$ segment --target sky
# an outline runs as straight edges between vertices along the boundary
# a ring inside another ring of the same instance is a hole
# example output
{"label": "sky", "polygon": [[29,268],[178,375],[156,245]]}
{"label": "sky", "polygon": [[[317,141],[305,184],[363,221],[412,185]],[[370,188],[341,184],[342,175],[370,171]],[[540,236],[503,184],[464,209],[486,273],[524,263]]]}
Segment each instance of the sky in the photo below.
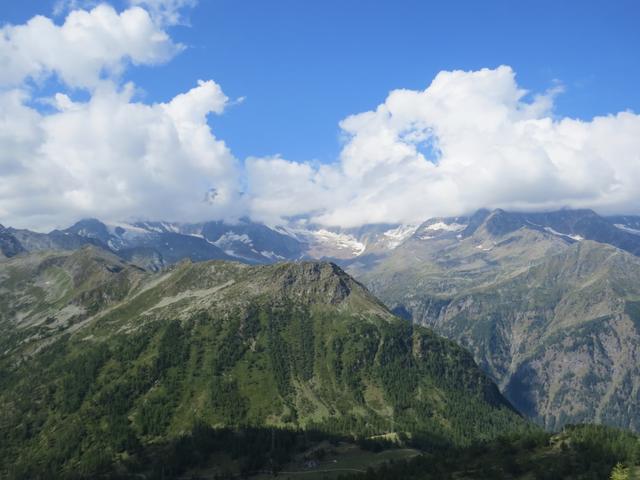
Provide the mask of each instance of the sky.
{"label": "sky", "polygon": [[327,225],[349,227],[371,222],[415,223],[432,216],[462,214],[483,206],[527,210],[585,206],[606,213],[640,213],[640,117],[640,28],[640,4],[636,1],[387,1],[201,0],[49,1],[3,2],[0,12],[0,224],[46,230],[90,216],[106,220],[157,219],[191,221],[246,216],[272,224],[300,217]]}

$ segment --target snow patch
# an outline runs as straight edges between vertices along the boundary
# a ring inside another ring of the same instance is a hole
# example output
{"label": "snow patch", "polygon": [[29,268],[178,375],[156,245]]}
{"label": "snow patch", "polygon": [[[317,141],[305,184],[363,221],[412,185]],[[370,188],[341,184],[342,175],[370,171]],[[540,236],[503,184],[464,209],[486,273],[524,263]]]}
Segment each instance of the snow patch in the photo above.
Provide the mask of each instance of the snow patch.
{"label": "snow patch", "polygon": [[181,233],[179,228],[174,224],[166,223],[167,222],[162,222],[161,224],[164,228],[167,231],[175,233]]}
{"label": "snow patch", "polygon": [[614,224],[615,227],[626,232],[631,233],[636,235],[640,235],[640,230],[629,227],[623,224]]}
{"label": "snow patch", "polygon": [[440,231],[444,231],[455,232],[460,231],[466,228],[468,226],[463,224],[453,223],[448,224],[444,222],[437,222],[432,224],[425,227],[425,230]]}
{"label": "snow patch", "polygon": [[312,232],[311,232],[315,239],[323,243],[332,245],[339,249],[351,250],[354,255],[357,256],[363,253],[366,247],[363,243],[358,241],[354,236],[347,234],[341,234],[322,229]]}
{"label": "snow patch", "polygon": [[263,251],[259,252],[262,256],[272,260],[283,260],[286,258],[284,257],[276,254],[272,251]]}
{"label": "snow patch", "polygon": [[414,234],[418,227],[417,225],[400,225],[399,227],[385,231],[383,234],[387,241],[386,245],[390,249],[394,249],[398,246],[408,238]]}
{"label": "snow patch", "polygon": [[544,227],[544,230],[554,235],[572,239],[572,240],[577,241],[583,241],[584,237],[577,235],[565,234],[557,231],[550,227]]}
{"label": "snow patch", "polygon": [[281,225],[277,225],[273,227],[268,227],[271,228],[279,233],[286,235],[296,240],[300,240],[299,236],[300,232],[294,229]]}
{"label": "snow patch", "polygon": [[145,222],[141,224],[144,226],[144,230],[148,233],[149,232],[160,233],[164,233],[164,230],[161,228],[157,226],[149,224]]}
{"label": "snow patch", "polygon": [[239,242],[249,246],[253,246],[253,243],[250,237],[246,234],[237,234],[232,231],[228,231],[220,237],[214,242],[209,242],[219,247],[224,249],[224,247],[232,244],[236,242]]}
{"label": "snow patch", "polygon": [[[105,224],[109,233],[112,235],[117,236],[124,238],[134,238],[147,235],[150,233],[147,229],[136,226],[126,223],[120,223],[117,222]],[[115,231],[120,228],[124,233]]]}

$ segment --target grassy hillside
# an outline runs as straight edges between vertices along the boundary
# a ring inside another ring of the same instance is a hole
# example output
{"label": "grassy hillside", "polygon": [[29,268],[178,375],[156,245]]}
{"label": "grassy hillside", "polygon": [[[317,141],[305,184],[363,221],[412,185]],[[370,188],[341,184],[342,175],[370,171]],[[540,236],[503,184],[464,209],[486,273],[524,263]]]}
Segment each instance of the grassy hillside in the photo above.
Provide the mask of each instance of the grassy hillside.
{"label": "grassy hillside", "polygon": [[425,448],[464,445],[527,428],[525,421],[513,410],[467,352],[423,327],[416,327],[390,314],[368,291],[332,263],[301,263],[254,267],[228,262],[182,263],[161,274],[147,273],[89,247],[73,253],[18,257],[0,264],[3,309],[0,371],[0,469],[11,478],[51,478],[140,469],[164,463],[165,455],[196,437],[198,445],[219,441],[239,429],[269,452],[269,461],[276,461],[268,437],[277,427],[281,438],[297,443],[295,432],[314,432],[320,436],[363,437],[399,433]]}

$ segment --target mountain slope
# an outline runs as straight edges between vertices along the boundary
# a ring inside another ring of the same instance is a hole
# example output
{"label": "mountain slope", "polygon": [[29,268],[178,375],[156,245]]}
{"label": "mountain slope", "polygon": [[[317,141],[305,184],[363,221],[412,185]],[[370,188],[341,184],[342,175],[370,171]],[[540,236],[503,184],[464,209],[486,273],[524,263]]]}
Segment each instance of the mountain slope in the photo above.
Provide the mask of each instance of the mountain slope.
{"label": "mountain slope", "polygon": [[[113,463],[125,465],[133,458],[140,460],[154,446],[189,432],[195,426],[274,426],[310,429],[349,435],[375,435],[392,431],[409,432],[437,444],[463,444],[524,426],[524,422],[464,350],[422,327],[414,327],[394,316],[362,286],[333,264],[314,262],[251,267],[230,262],[181,263],[163,273],[148,273],[90,247],[76,252],[22,256],[3,262],[0,288],[9,293],[11,311],[2,318],[2,355],[0,359],[0,415],[2,468],[16,476],[34,477],[82,472],[87,475]],[[76,309],[76,317],[58,314],[71,306]]]}
{"label": "mountain slope", "polygon": [[606,244],[585,240],[588,230],[574,225],[597,224],[590,212],[560,212],[556,218],[550,214],[525,215],[482,211],[470,219],[439,219],[422,226],[413,238],[369,270],[361,269],[359,275],[388,306],[417,323],[432,326],[435,330],[469,349],[477,361],[498,383],[505,394],[519,410],[551,429],[556,429],[568,423],[591,421],[640,430],[639,374],[640,342],[638,308],[640,297],[640,258]]}

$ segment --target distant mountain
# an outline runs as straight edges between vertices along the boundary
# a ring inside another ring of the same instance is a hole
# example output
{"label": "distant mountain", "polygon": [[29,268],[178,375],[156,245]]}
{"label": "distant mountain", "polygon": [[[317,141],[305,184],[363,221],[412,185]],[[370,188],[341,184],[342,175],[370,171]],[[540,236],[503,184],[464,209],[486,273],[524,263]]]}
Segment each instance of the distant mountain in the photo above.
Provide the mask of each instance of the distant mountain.
{"label": "distant mountain", "polygon": [[12,257],[21,253],[26,252],[24,248],[11,232],[7,230],[4,226],[0,225],[0,258],[7,258]]}
{"label": "distant mountain", "polygon": [[354,259],[387,253],[394,249],[414,233],[417,226],[396,224],[372,224],[354,228],[331,228],[318,225],[295,225],[285,228],[289,233],[307,244],[306,255],[311,258],[321,259],[326,258],[344,262]]}
{"label": "distant mountain", "polygon": [[364,255],[384,253],[395,248],[415,231],[415,227],[400,225],[371,225],[350,229],[331,228],[301,223],[272,227],[245,219],[232,223],[217,221],[197,223],[156,222],[104,223],[96,219],[85,219],[64,230],[55,230],[46,234],[8,228],[0,231],[0,250],[6,258],[20,253],[51,250],[74,250],[88,244],[98,246],[114,253],[126,260],[152,270],[159,270],[186,258],[195,261],[218,259],[236,260],[251,264],[262,264],[303,259],[349,260]]}
{"label": "distant mountain", "polygon": [[421,225],[385,224],[372,224],[354,228],[325,227],[300,220],[278,226],[268,226],[245,218],[233,223],[218,221],[196,223],[162,222],[105,223],[95,219],[85,219],[64,230],[55,230],[46,234],[3,227],[0,231],[0,252],[7,258],[23,252],[51,250],[73,250],[89,244],[109,250],[124,259],[154,270],[158,270],[185,258],[197,261],[216,259],[232,259],[251,264],[262,264],[301,259],[324,259],[337,261],[344,265],[372,265],[409,240],[419,238],[427,239],[467,238],[490,216],[486,226],[490,234],[505,234],[523,227],[552,234],[569,241],[591,240],[612,245],[640,256],[640,217],[630,216],[602,217],[590,210],[566,210],[544,213],[526,213],[480,210],[472,216],[430,219]]}
{"label": "distant mountain", "polygon": [[509,400],[524,413],[553,430],[572,422],[595,421],[640,431],[640,401],[635,393],[640,389],[640,279],[639,236],[629,230],[634,228],[633,218],[604,218],[588,210],[541,213],[520,213],[481,210],[469,217],[431,219],[420,226],[409,240],[374,263],[352,263],[348,270],[359,278],[393,310],[419,324],[427,325],[471,350],[476,360],[497,382]]}
{"label": "distant mountain", "polygon": [[160,273],[150,273],[98,248],[86,247],[73,252],[23,254],[0,263],[0,426],[0,471],[25,478],[78,475],[90,477],[111,465],[141,464],[160,445],[203,425],[210,427],[266,426],[311,429],[337,434],[370,436],[399,431],[428,439],[431,444],[460,445],[522,428],[525,424],[467,352],[424,327],[414,326],[392,315],[373,295],[334,264],[318,262],[253,266],[221,261],[194,263],[186,260]]}
{"label": "distant mountain", "polygon": [[302,243],[295,239],[263,225],[245,221],[230,225],[219,222],[210,222],[199,224],[183,224],[164,222],[146,222],[106,224],[96,219],[85,219],[64,230],[55,230],[47,234],[38,233],[25,230],[5,229],[7,235],[20,249],[11,251],[11,256],[23,251],[74,250],[88,244],[97,246],[114,253],[126,260],[131,261],[148,269],[157,270],[187,258],[193,261],[201,261],[215,259],[234,259],[249,263],[265,263],[299,257]]}

